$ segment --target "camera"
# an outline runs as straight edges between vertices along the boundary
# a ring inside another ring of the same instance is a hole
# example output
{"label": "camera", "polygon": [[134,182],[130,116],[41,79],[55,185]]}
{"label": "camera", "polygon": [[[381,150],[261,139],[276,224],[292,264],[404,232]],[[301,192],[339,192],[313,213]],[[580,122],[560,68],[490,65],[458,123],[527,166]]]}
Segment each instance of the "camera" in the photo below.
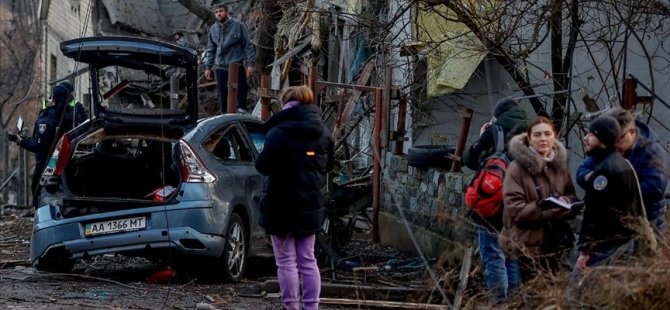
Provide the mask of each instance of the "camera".
{"label": "camera", "polygon": [[13,133],[8,133],[8,140],[14,142],[16,142],[18,139],[18,135]]}

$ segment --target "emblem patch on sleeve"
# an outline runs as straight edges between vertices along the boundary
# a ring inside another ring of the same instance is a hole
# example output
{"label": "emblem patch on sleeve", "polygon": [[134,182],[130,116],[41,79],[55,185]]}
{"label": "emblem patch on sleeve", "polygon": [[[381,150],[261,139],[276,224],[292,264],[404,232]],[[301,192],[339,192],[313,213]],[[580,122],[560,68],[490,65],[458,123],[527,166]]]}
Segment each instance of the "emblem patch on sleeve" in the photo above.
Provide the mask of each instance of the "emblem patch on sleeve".
{"label": "emblem patch on sleeve", "polygon": [[44,134],[46,130],[46,124],[39,124],[39,132],[40,134]]}
{"label": "emblem patch on sleeve", "polygon": [[606,188],[608,183],[608,179],[604,176],[603,175],[596,177],[593,183],[593,186],[595,190],[600,191]]}

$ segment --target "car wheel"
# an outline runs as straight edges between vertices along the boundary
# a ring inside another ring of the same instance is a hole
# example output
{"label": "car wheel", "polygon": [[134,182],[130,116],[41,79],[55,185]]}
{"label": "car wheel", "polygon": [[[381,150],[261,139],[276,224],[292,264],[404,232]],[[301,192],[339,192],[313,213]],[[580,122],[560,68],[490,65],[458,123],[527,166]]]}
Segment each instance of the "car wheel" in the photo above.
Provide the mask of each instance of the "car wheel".
{"label": "car wheel", "polygon": [[248,245],[247,243],[246,226],[240,216],[232,212],[226,233],[226,238],[222,256],[223,266],[223,272],[226,279],[233,282],[238,282],[242,279],[246,265],[246,257]]}

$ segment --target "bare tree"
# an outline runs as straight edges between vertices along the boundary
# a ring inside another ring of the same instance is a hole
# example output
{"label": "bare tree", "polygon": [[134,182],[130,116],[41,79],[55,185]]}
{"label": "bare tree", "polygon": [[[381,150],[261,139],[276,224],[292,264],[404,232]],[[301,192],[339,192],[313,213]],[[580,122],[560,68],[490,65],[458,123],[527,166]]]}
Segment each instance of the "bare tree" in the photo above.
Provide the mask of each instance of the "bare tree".
{"label": "bare tree", "polygon": [[9,161],[10,157],[9,148],[6,138],[9,124],[14,120],[16,113],[34,107],[27,103],[33,101],[33,95],[40,87],[35,87],[37,80],[37,68],[36,63],[41,35],[41,27],[37,15],[38,0],[14,0],[0,2],[0,8],[2,24],[0,28],[0,52],[0,65],[3,73],[0,77],[0,131],[2,135],[1,149],[3,161],[2,166],[2,182],[9,176]]}
{"label": "bare tree", "polygon": [[[571,85],[574,74],[572,70],[576,49],[584,49],[595,71],[600,84],[605,85],[601,90],[610,98],[621,98],[621,85],[625,77],[627,44],[634,43],[640,46],[646,60],[651,81],[654,74],[666,72],[668,67],[653,68],[652,61],[655,57],[668,58],[668,51],[660,48],[649,52],[645,41],[661,41],[667,28],[669,6],[660,1],[636,0],[626,2],[606,1],[551,0],[543,1],[463,1],[423,0],[415,3],[429,7],[444,5],[456,14],[452,20],[464,23],[482,42],[487,52],[496,59],[518,86],[519,90],[525,93],[537,114],[550,116],[560,128],[565,118],[566,107],[569,103]],[[528,74],[528,67],[544,73],[544,78],[551,80],[553,96],[550,114],[545,108],[547,104],[538,96],[534,96],[542,78],[534,77]],[[530,55],[539,50],[548,43],[550,66],[545,67]],[[602,66],[602,58],[595,55],[594,50],[602,50],[607,49],[607,66]],[[428,42],[436,45],[441,42]],[[445,20],[451,17],[444,16]]]}

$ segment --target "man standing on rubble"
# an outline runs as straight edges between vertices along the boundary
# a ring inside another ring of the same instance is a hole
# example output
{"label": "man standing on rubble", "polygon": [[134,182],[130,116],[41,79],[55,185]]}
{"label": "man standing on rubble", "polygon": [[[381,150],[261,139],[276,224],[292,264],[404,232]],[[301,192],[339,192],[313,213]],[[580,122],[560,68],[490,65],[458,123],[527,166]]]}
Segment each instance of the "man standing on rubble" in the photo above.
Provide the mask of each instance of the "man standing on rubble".
{"label": "man standing on rubble", "polygon": [[[255,53],[253,44],[251,42],[245,25],[229,16],[229,9],[227,5],[223,4],[216,4],[212,6],[216,21],[210,28],[204,62],[205,72],[205,76],[209,81],[215,76],[217,83],[217,101],[222,114],[226,112],[227,107],[228,81],[228,73],[230,64],[235,63],[240,64],[241,68],[238,72],[237,95],[237,112],[247,113],[246,101],[248,88],[246,79],[252,77],[254,73]],[[246,62],[246,70],[242,69]]]}

